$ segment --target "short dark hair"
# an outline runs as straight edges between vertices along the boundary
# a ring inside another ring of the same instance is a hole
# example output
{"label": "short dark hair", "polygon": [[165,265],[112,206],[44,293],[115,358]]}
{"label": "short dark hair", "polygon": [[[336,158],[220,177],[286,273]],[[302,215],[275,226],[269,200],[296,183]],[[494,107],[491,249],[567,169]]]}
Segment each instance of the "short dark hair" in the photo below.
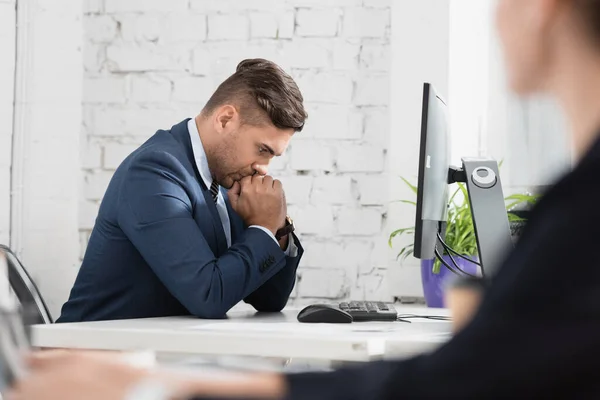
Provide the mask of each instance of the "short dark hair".
{"label": "short dark hair", "polygon": [[585,27],[595,43],[600,44],[600,0],[573,0],[573,4],[580,17],[583,22]]}
{"label": "short dark hair", "polygon": [[223,82],[219,86],[205,105],[203,112],[211,113],[216,108],[230,102],[238,106],[243,123],[258,125],[265,120],[265,113],[275,127],[282,129],[293,129],[300,132],[304,125],[307,115],[303,105],[303,97],[295,81],[275,63],[264,59],[257,58],[243,60],[237,65],[236,72]]}

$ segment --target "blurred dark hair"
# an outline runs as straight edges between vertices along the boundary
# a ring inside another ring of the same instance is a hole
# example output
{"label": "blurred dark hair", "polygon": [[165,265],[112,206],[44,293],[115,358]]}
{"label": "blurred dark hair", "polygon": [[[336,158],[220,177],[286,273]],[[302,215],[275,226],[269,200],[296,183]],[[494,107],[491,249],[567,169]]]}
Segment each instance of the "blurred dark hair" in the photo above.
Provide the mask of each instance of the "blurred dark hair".
{"label": "blurred dark hair", "polygon": [[203,111],[209,113],[221,105],[232,103],[238,107],[243,123],[254,125],[261,125],[267,117],[273,125],[281,129],[293,129],[297,131],[302,131],[307,114],[303,105],[303,97],[294,80],[276,64],[267,60],[258,58],[244,60],[239,63],[234,74],[220,84],[205,106]]}
{"label": "blurred dark hair", "polygon": [[573,5],[576,11],[583,22],[586,29],[596,43],[600,44],[600,0],[573,0]]}

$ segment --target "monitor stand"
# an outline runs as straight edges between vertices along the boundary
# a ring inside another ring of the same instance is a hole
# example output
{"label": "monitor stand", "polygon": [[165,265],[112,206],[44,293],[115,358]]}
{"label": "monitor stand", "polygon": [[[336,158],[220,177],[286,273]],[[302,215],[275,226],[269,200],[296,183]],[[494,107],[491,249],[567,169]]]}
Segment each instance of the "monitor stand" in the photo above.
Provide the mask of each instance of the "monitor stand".
{"label": "monitor stand", "polygon": [[465,183],[469,197],[480,262],[483,276],[488,280],[494,276],[507,254],[512,248],[511,234],[497,162],[489,158],[462,158],[462,168],[449,167],[448,184],[459,182]]}

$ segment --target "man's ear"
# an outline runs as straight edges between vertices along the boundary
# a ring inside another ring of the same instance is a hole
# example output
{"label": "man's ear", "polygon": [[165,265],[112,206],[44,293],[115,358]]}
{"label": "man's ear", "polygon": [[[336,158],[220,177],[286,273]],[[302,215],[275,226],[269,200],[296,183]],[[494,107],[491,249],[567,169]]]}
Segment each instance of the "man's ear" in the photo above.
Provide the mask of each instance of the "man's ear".
{"label": "man's ear", "polygon": [[225,133],[223,132],[234,130],[235,127],[233,125],[239,124],[239,114],[235,107],[231,105],[223,105],[216,110],[214,114],[214,120],[215,130],[219,133]]}

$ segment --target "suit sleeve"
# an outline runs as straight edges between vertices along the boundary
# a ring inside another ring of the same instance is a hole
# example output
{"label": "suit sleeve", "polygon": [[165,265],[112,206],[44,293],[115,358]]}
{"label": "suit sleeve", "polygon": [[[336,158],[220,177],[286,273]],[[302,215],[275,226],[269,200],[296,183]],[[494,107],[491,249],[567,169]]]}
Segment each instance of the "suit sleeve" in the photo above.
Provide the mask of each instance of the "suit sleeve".
{"label": "suit sleeve", "polygon": [[286,265],[284,253],[268,235],[258,229],[246,230],[240,239],[221,257],[216,258],[192,215],[191,199],[186,192],[186,173],[180,163],[172,155],[163,152],[141,153],[133,162],[121,185],[121,195],[119,201],[119,225],[168,290],[194,315],[204,318],[221,318],[232,307],[253,292]]}
{"label": "suit sleeve", "polygon": [[295,284],[296,278],[296,274],[299,263],[303,253],[303,249],[297,236],[293,234],[289,237],[297,247],[298,252],[296,257],[285,257],[285,266],[264,284],[243,300],[253,306],[257,311],[266,312],[276,312],[280,311],[285,307]]}

